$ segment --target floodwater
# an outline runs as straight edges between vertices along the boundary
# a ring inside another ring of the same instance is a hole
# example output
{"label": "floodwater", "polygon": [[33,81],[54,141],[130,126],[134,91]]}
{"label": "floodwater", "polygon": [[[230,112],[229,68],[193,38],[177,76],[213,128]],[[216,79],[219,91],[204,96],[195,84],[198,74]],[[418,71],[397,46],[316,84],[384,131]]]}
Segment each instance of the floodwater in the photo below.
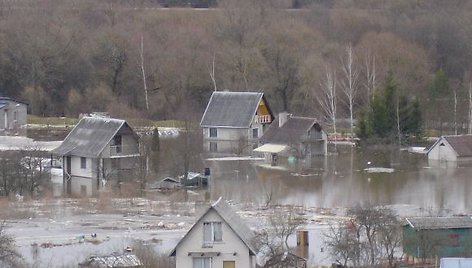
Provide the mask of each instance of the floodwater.
{"label": "floodwater", "polygon": [[471,213],[472,206],[470,206],[472,199],[469,194],[472,189],[472,163],[461,163],[457,165],[450,163],[429,163],[425,154],[414,154],[398,148],[381,147],[369,149],[337,146],[338,153],[315,159],[310,163],[296,163],[282,167],[270,167],[262,161],[205,161],[205,165],[212,169],[212,186],[210,190],[212,199],[220,196],[242,203],[246,202],[262,204],[274,204],[329,208],[350,207],[358,205],[409,205],[428,211],[441,211],[448,214],[462,214]]}

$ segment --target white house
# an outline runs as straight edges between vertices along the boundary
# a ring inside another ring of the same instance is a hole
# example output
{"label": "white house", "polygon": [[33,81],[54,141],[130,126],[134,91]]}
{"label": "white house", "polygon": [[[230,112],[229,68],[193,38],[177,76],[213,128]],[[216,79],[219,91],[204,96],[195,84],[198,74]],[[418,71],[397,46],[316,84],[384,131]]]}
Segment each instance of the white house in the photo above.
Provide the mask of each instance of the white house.
{"label": "white house", "polygon": [[263,93],[251,92],[242,92],[214,91],[211,97],[204,113],[200,125],[203,129],[204,149],[209,152],[220,153],[231,153],[240,154],[243,152],[250,152],[253,144],[257,144],[258,140],[263,134],[267,126],[272,122],[274,117],[266,100]]}
{"label": "white house", "polygon": [[139,143],[139,139],[137,135],[125,120],[94,116],[92,117],[83,117],[71,131],[59,147],[53,150],[52,153],[62,157],[63,169],[63,177],[65,192],[69,194],[88,196],[95,196],[100,188],[105,186],[110,180],[114,180],[118,183],[126,178],[136,166],[140,156]]}
{"label": "white house", "polygon": [[431,146],[427,152],[428,160],[443,161],[455,161],[472,160],[472,135],[452,135],[450,136],[442,136]]}
{"label": "white house", "polygon": [[214,268],[218,267],[227,268],[252,268],[256,267],[256,251],[253,245],[254,234],[224,200],[220,199],[210,206],[177,244],[169,256],[176,256],[176,268]]}
{"label": "white house", "polygon": [[294,156],[301,159],[310,159],[314,156],[323,156],[327,155],[327,134],[315,118],[293,116],[287,113],[280,113],[277,121],[270,125],[260,140],[263,145],[253,151],[265,153],[266,157],[273,165],[277,165],[277,159],[279,155],[284,156]]}
{"label": "white house", "polygon": [[0,135],[8,135],[13,134],[26,136],[26,129],[27,107],[27,103],[7,97],[0,97]]}

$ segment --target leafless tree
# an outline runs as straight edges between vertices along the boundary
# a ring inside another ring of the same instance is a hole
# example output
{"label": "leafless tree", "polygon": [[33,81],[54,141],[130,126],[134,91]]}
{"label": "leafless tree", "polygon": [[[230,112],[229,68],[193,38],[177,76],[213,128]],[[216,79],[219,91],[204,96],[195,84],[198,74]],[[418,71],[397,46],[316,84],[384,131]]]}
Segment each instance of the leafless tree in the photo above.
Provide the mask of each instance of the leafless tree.
{"label": "leafless tree", "polygon": [[289,267],[293,267],[293,258],[289,258],[286,256],[292,252],[288,244],[289,237],[295,233],[296,229],[303,224],[303,220],[295,215],[292,211],[285,214],[280,214],[269,217],[269,225],[258,233],[256,237],[256,244],[261,252],[264,254],[265,262],[264,268],[272,267],[276,268]]}
{"label": "leafless tree", "polygon": [[20,254],[15,250],[15,242],[12,236],[5,233],[6,223],[4,221],[0,223],[0,266],[5,268],[12,267],[21,267],[21,262],[22,258]]}
{"label": "leafless tree", "polygon": [[333,256],[337,257],[339,263],[345,265],[350,261],[354,265],[378,265],[382,264],[383,260],[388,260],[388,267],[395,267],[395,252],[401,245],[401,230],[399,220],[392,210],[385,208],[368,207],[364,208],[358,207],[349,210],[348,213],[350,220],[335,227],[331,227],[326,236],[326,243]]}
{"label": "leafless tree", "polygon": [[353,125],[353,116],[354,110],[355,100],[357,96],[358,86],[359,71],[355,65],[355,57],[351,43],[346,48],[345,56],[341,60],[342,64],[342,68],[343,78],[341,83],[343,92],[346,98],[347,105],[349,110],[350,120],[350,132],[352,136],[354,134]]}
{"label": "leafless tree", "polygon": [[337,83],[336,76],[335,72],[326,66],[325,70],[325,78],[320,86],[321,90],[320,94],[317,99],[321,107],[325,114],[325,115],[332,125],[335,136],[336,138],[336,130],[337,108],[337,96],[336,89]]}
{"label": "leafless tree", "polygon": [[136,255],[141,262],[144,268],[156,268],[154,267],[163,268],[174,268],[175,266],[174,260],[166,255],[155,252],[153,245],[141,240],[136,240],[133,245],[133,250]]}

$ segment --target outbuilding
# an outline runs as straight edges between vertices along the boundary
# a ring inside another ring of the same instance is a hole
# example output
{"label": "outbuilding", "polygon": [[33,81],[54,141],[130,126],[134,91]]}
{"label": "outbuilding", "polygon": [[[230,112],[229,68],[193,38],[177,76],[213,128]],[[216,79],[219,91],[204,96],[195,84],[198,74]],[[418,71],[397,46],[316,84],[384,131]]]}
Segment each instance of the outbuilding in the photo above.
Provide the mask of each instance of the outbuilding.
{"label": "outbuilding", "polygon": [[428,160],[445,161],[457,161],[472,160],[472,135],[452,135],[450,136],[442,136],[431,146],[427,152]]}

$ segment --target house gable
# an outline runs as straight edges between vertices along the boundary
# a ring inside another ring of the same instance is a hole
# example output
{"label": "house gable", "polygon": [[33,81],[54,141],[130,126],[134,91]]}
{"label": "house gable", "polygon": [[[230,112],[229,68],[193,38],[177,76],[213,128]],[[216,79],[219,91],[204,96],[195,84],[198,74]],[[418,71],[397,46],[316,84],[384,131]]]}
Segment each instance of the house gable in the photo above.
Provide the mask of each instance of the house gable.
{"label": "house gable", "polygon": [[99,156],[104,149],[118,132],[129,133],[138,140],[137,136],[128,124],[124,120],[98,117],[83,117],[67,136],[59,147],[53,150],[52,153],[58,155],[72,155],[95,158]]}
{"label": "house gable", "polygon": [[212,95],[203,115],[200,125],[205,128],[211,127],[220,128],[249,128],[257,114],[263,116],[269,116],[269,120],[263,123],[270,123],[274,117],[264,97],[263,93],[249,92],[239,92],[219,91],[215,91]]}

